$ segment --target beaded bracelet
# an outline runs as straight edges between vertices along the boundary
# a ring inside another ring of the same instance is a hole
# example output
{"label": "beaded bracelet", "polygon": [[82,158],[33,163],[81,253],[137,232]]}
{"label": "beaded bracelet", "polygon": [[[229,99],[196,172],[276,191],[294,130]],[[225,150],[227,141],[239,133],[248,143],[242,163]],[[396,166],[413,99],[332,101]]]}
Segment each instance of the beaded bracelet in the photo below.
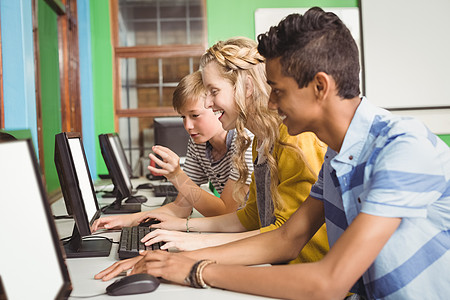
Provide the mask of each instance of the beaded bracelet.
{"label": "beaded bracelet", "polygon": [[189,215],[186,220],[186,232],[190,233],[188,232],[190,232],[188,224],[189,220],[191,217],[191,215]]}

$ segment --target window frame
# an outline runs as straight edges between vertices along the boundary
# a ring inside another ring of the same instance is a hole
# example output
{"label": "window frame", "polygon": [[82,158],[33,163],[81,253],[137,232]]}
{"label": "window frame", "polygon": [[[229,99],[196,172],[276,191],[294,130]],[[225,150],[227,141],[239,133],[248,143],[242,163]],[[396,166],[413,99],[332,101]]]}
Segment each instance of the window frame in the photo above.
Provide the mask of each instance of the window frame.
{"label": "window frame", "polygon": [[119,32],[118,17],[119,7],[118,0],[110,0],[111,16],[111,37],[113,48],[113,81],[114,85],[113,89],[114,107],[114,123],[117,132],[119,127],[119,118],[130,117],[136,117],[141,118],[145,117],[174,116],[178,115],[172,106],[164,106],[130,109],[125,109],[121,108],[121,89],[120,66],[120,59],[127,58],[162,58],[185,57],[197,57],[202,55],[207,48],[207,33],[206,10],[206,0],[201,0],[202,6],[203,28],[203,44],[183,45],[140,46],[124,47],[119,46]]}

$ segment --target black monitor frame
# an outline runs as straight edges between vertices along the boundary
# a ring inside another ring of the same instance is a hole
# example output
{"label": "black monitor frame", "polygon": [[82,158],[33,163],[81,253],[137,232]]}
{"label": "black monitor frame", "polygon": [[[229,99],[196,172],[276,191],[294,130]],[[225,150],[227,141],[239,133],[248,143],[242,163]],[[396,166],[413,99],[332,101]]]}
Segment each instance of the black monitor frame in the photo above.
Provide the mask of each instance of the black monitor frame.
{"label": "black monitor frame", "polygon": [[112,135],[114,139],[116,142],[118,152],[126,170],[129,178],[138,178],[134,176],[133,175],[133,171],[131,165],[126,156],[126,154],[122,143],[119,135],[117,134],[119,133],[112,133]]}
{"label": "black monitor frame", "polygon": [[[134,178],[138,178],[133,176],[133,173],[132,168],[126,157],[125,151],[124,150],[123,145],[119,136],[118,133],[111,133],[116,143],[119,158],[122,162],[128,177],[131,179]],[[114,190],[110,192],[103,192],[102,198],[115,198],[117,194],[117,188],[118,187],[114,186]],[[112,177],[108,174],[109,178],[111,178]]]}
{"label": "black monitor frame", "polygon": [[[90,174],[80,134],[72,132],[63,132],[55,135],[55,152],[54,159],[66,207],[70,206],[75,222],[72,234],[69,240],[64,243],[67,258],[94,257],[109,256],[111,248],[111,242],[105,238],[93,239],[82,239],[92,234],[90,227],[95,220],[99,217],[101,213]],[[76,164],[69,141],[76,138],[80,144],[82,157],[83,161],[80,163],[86,168],[80,171],[84,174],[79,174],[76,168]],[[92,199],[84,199],[80,186],[80,182],[81,176],[85,176],[84,180],[89,180],[90,190],[92,194]],[[87,206],[95,206],[96,211],[90,220],[88,215]],[[85,203],[88,201],[94,201],[91,203]]]}
{"label": "black monitor frame", "polygon": [[[126,168],[127,161],[123,161],[119,153],[119,147],[116,142],[113,133],[99,134],[99,140],[101,151],[103,157],[114,187],[114,191],[116,199],[104,212],[112,214],[117,213],[132,213],[141,211],[141,204],[122,203],[123,199],[126,201],[133,198],[133,187]],[[145,202],[144,197],[140,195],[139,203]]]}
{"label": "black monitor frame", "polygon": [[[55,299],[68,299],[72,291],[72,286],[68,270],[64,258],[64,253],[62,249],[55,223],[53,217],[46,191],[43,184],[39,165],[34,150],[33,144],[31,139],[27,139],[23,140],[11,141],[4,143],[27,143],[24,146],[28,148],[29,157],[31,161],[34,172],[35,183],[28,182],[23,182],[24,185],[29,187],[32,184],[36,184],[40,194],[34,194],[35,198],[39,198],[42,203],[45,216],[49,228],[49,232],[52,240],[61,274],[62,283],[56,296]],[[7,290],[8,292],[8,286],[0,279],[0,299],[8,299]],[[17,280],[23,281],[23,278],[14,273],[14,277],[17,277]],[[11,180],[19,180],[24,181],[23,176],[20,178],[11,178]],[[39,235],[39,231],[32,234]],[[30,294],[35,293],[34,291],[30,291]],[[31,199],[34,200],[39,201],[39,199]],[[25,199],[21,199],[22,203]],[[38,216],[34,215],[34,219]],[[20,286],[24,286],[22,282]],[[40,288],[45,288],[45,285]],[[26,158],[20,158],[23,160]],[[32,279],[36,281],[36,278]]]}

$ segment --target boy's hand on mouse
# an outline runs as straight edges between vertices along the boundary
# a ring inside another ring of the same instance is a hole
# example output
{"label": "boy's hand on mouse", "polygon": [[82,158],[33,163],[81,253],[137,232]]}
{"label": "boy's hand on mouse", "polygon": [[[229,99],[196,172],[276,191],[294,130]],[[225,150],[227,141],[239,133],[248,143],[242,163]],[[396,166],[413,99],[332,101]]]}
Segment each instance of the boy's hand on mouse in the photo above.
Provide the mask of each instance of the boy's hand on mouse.
{"label": "boy's hand on mouse", "polygon": [[117,276],[124,271],[130,270],[130,269],[134,267],[136,263],[142,259],[142,256],[137,256],[132,258],[115,262],[114,264],[104,270],[100,272],[93,277],[96,279],[102,279],[103,281],[107,281]]}
{"label": "boy's hand on mouse", "polygon": [[188,233],[176,231],[171,231],[159,229],[149,233],[143,238],[140,240],[147,246],[160,242],[165,243],[159,248],[162,250],[167,250],[170,248],[176,248],[181,251],[188,251],[200,249],[209,246],[204,242],[206,242],[208,235],[203,235],[192,233]]}
{"label": "boy's hand on mouse", "polygon": [[187,285],[185,279],[188,275],[192,267],[196,261],[183,255],[180,253],[171,253],[164,251],[142,251],[140,256],[142,259],[137,262],[130,274],[147,273],[157,277],[161,277],[167,280],[184,285]]}
{"label": "boy's hand on mouse", "polygon": [[169,180],[173,179],[181,172],[183,172],[181,168],[179,163],[180,159],[178,155],[169,149],[165,147],[161,146],[153,146],[152,149],[153,152],[161,157],[161,159],[157,158],[154,154],[150,153],[148,157],[163,169],[154,168],[149,164],[148,169],[152,172],[158,173],[164,176]]}
{"label": "boy's hand on mouse", "polygon": [[135,217],[132,215],[122,215],[118,216],[113,216],[103,217],[96,220],[94,222],[91,227],[91,231],[94,232],[100,229],[121,229],[119,228],[125,227],[134,226],[135,222]]}

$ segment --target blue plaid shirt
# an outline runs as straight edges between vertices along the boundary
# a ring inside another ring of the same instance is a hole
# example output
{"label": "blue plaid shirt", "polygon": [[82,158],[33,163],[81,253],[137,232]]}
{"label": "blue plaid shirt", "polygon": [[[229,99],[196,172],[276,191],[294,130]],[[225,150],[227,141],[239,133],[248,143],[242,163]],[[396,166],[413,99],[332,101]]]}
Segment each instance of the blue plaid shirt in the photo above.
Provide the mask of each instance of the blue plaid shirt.
{"label": "blue plaid shirt", "polygon": [[360,212],[378,216],[402,218],[401,224],[379,254],[374,262],[362,277],[366,294],[371,299],[442,299],[450,295],[450,151],[448,146],[426,128],[423,124],[412,118],[392,115],[385,110],[376,107],[363,98],[352,120],[339,153],[329,148],[317,182],[311,189],[311,196],[324,202],[325,215],[330,248]]}

